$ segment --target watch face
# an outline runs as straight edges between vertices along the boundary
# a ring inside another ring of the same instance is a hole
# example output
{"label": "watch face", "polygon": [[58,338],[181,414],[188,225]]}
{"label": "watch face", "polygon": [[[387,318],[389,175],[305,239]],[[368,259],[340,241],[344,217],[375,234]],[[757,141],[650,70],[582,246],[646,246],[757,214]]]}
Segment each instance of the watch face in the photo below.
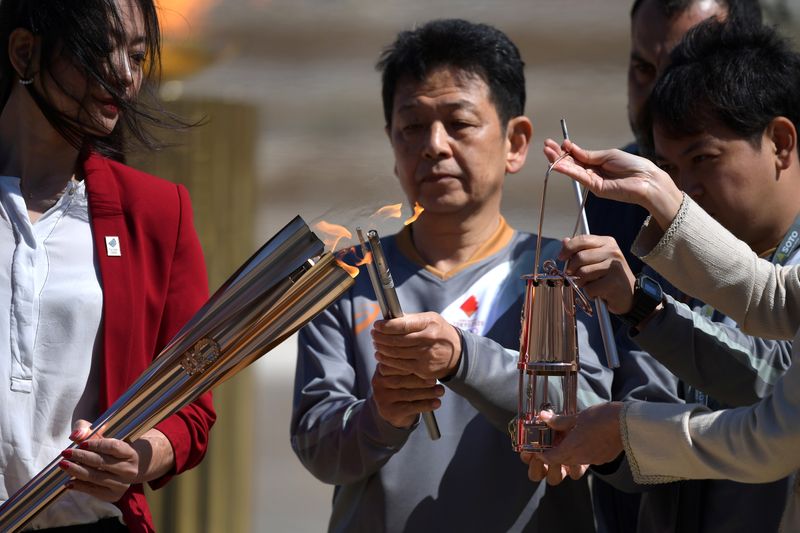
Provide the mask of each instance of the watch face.
{"label": "watch face", "polygon": [[662,290],[659,284],[653,279],[647,276],[640,276],[640,287],[643,292],[649,297],[655,300],[661,300],[662,296]]}

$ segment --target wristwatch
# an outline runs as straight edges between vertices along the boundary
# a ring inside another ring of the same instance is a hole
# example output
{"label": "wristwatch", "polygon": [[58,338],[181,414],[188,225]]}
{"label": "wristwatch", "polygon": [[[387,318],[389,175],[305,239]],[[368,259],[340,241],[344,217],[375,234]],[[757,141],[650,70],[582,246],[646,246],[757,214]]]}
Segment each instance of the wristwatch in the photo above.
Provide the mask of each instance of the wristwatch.
{"label": "wristwatch", "polygon": [[644,274],[639,274],[636,279],[634,287],[632,308],[626,313],[618,316],[623,322],[632,327],[638,326],[644,319],[648,317],[663,300],[663,293],[661,287],[657,281],[650,277]]}

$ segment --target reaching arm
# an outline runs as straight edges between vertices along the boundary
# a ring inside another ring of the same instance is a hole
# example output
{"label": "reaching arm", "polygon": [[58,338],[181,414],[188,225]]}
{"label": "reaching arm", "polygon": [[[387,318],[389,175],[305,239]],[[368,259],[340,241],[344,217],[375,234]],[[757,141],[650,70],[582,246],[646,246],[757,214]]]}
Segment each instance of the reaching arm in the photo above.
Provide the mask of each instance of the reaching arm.
{"label": "reaching arm", "polygon": [[[734,327],[712,321],[668,297],[655,311],[638,325],[639,333],[635,335],[636,343],[690,384],[731,406],[750,405],[770,392],[775,381],[786,369],[790,363],[791,342],[777,341],[750,336]],[[627,313],[633,305],[634,289],[634,277],[613,238],[588,235],[565,240],[559,258],[569,261],[569,271],[578,276],[578,283],[592,298],[603,297],[611,311],[620,314]],[[626,338],[630,327],[621,333]],[[627,399],[627,396],[614,395],[619,399]]]}
{"label": "reaching arm", "polygon": [[627,406],[621,417],[623,441],[636,480],[641,483],[661,483],[683,478],[698,479],[728,479],[749,483],[759,483],[777,480],[791,473],[800,465],[796,452],[800,444],[800,429],[796,422],[800,414],[800,367],[794,364],[776,384],[773,393],[752,406],[712,412],[699,405],[671,405],[636,403]]}
{"label": "reaching arm", "polygon": [[634,252],[682,291],[711,305],[737,322],[743,331],[761,337],[791,339],[800,324],[800,270],[796,267],[780,267],[760,258],[743,242],[738,240],[689,198],[686,197],[675,219],[664,233],[646,224],[634,244]]}
{"label": "reaching arm", "polygon": [[800,429],[796,422],[800,414],[800,366],[792,365],[774,387],[773,393],[752,406],[712,412],[702,405],[643,402],[612,403],[595,406],[582,412],[576,417],[554,417],[547,423],[560,431],[569,431],[558,446],[541,454],[541,459],[547,464],[602,464],[612,461],[622,450],[626,453],[635,481],[641,484],[663,483],[685,479],[727,479],[747,483],[760,483],[774,481],[788,475],[800,465],[796,452],[800,444]]}
{"label": "reaching arm", "polygon": [[744,406],[752,404],[771,393],[775,382],[791,365],[792,341],[776,341],[747,335],[735,327],[713,321],[694,312],[685,305],[668,296],[662,310],[634,337],[634,341],[687,383],[730,406]]}
{"label": "reaching arm", "polygon": [[[791,339],[800,322],[800,270],[796,267],[779,267],[757,257],[746,244],[738,240],[691,200],[680,192],[667,174],[645,159],[618,150],[586,151],[566,140],[563,147],[571,154],[556,164],[555,169],[582,183],[599,196],[642,205],[652,214],[652,220],[645,224],[634,246],[634,252],[682,291],[707,303],[734,319],[745,332],[762,337]],[[550,161],[554,161],[562,154],[558,144],[548,139],[543,150]]]}

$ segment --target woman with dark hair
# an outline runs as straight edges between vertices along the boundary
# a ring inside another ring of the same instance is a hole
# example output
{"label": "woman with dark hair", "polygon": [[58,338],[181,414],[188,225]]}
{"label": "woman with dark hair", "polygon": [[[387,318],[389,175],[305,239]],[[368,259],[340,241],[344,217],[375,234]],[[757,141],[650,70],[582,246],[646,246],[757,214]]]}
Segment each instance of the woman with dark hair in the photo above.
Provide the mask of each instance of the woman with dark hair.
{"label": "woman with dark hair", "polygon": [[[207,282],[201,248],[192,223],[191,206],[185,189],[121,165],[125,139],[134,139],[146,147],[156,146],[146,126],[170,121],[155,107],[146,107],[136,101],[145,80],[158,69],[160,42],[158,23],[153,0],[0,0],[0,32],[7,48],[0,65],[0,307],[9,310],[0,321],[0,339],[7,339],[0,372],[0,500],[5,500],[62,451],[69,439],[79,441],[87,435],[88,424],[120,396],[207,298]],[[204,455],[214,415],[210,395],[205,395],[132,443],[102,438],[83,441],[78,450],[64,452],[60,467],[72,476],[71,489],[34,519],[35,529],[81,525],[68,531],[153,531],[141,483],[162,486],[171,476],[196,465]]]}

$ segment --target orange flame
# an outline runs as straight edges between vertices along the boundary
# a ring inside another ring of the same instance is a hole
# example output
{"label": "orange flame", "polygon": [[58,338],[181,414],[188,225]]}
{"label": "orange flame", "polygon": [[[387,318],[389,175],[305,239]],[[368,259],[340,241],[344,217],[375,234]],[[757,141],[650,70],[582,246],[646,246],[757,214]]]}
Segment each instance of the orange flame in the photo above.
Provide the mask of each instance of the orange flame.
{"label": "orange flame", "polygon": [[356,249],[355,246],[343,249],[335,253],[335,257],[337,264],[338,264],[354,278],[359,274],[359,266],[370,263],[372,260],[372,254],[368,252],[366,256],[360,260],[354,265],[350,265],[344,261],[345,256],[350,255],[356,256]]}
{"label": "orange flame", "polygon": [[401,218],[402,202],[397,204],[392,204],[384,206],[377,210],[370,218],[378,217],[389,218]]}
{"label": "orange flame", "polygon": [[356,257],[356,246],[351,247],[335,252],[335,259],[338,264],[354,278],[358,276],[360,266],[372,263],[372,252],[367,252],[366,256],[357,261],[353,266],[344,261],[345,256],[351,254]]}
{"label": "orange flame", "polygon": [[359,262],[357,262],[355,266],[360,266],[370,264],[373,262],[372,252],[367,252],[366,256],[362,258]]}
{"label": "orange flame", "polygon": [[336,260],[337,264],[347,272],[352,278],[356,278],[358,276],[359,270],[358,268],[350,265],[344,262],[344,261],[337,257]]}
{"label": "orange flame", "polygon": [[408,225],[416,221],[421,214],[423,213],[424,209],[418,202],[415,202],[414,210],[414,214],[408,219],[404,222],[404,225]]}
{"label": "orange flame", "polygon": [[330,223],[326,221],[320,221],[313,226],[315,230],[322,234],[323,238],[323,242],[328,249],[332,251],[335,251],[340,241],[345,238],[350,240],[352,237],[352,233],[343,226]]}

